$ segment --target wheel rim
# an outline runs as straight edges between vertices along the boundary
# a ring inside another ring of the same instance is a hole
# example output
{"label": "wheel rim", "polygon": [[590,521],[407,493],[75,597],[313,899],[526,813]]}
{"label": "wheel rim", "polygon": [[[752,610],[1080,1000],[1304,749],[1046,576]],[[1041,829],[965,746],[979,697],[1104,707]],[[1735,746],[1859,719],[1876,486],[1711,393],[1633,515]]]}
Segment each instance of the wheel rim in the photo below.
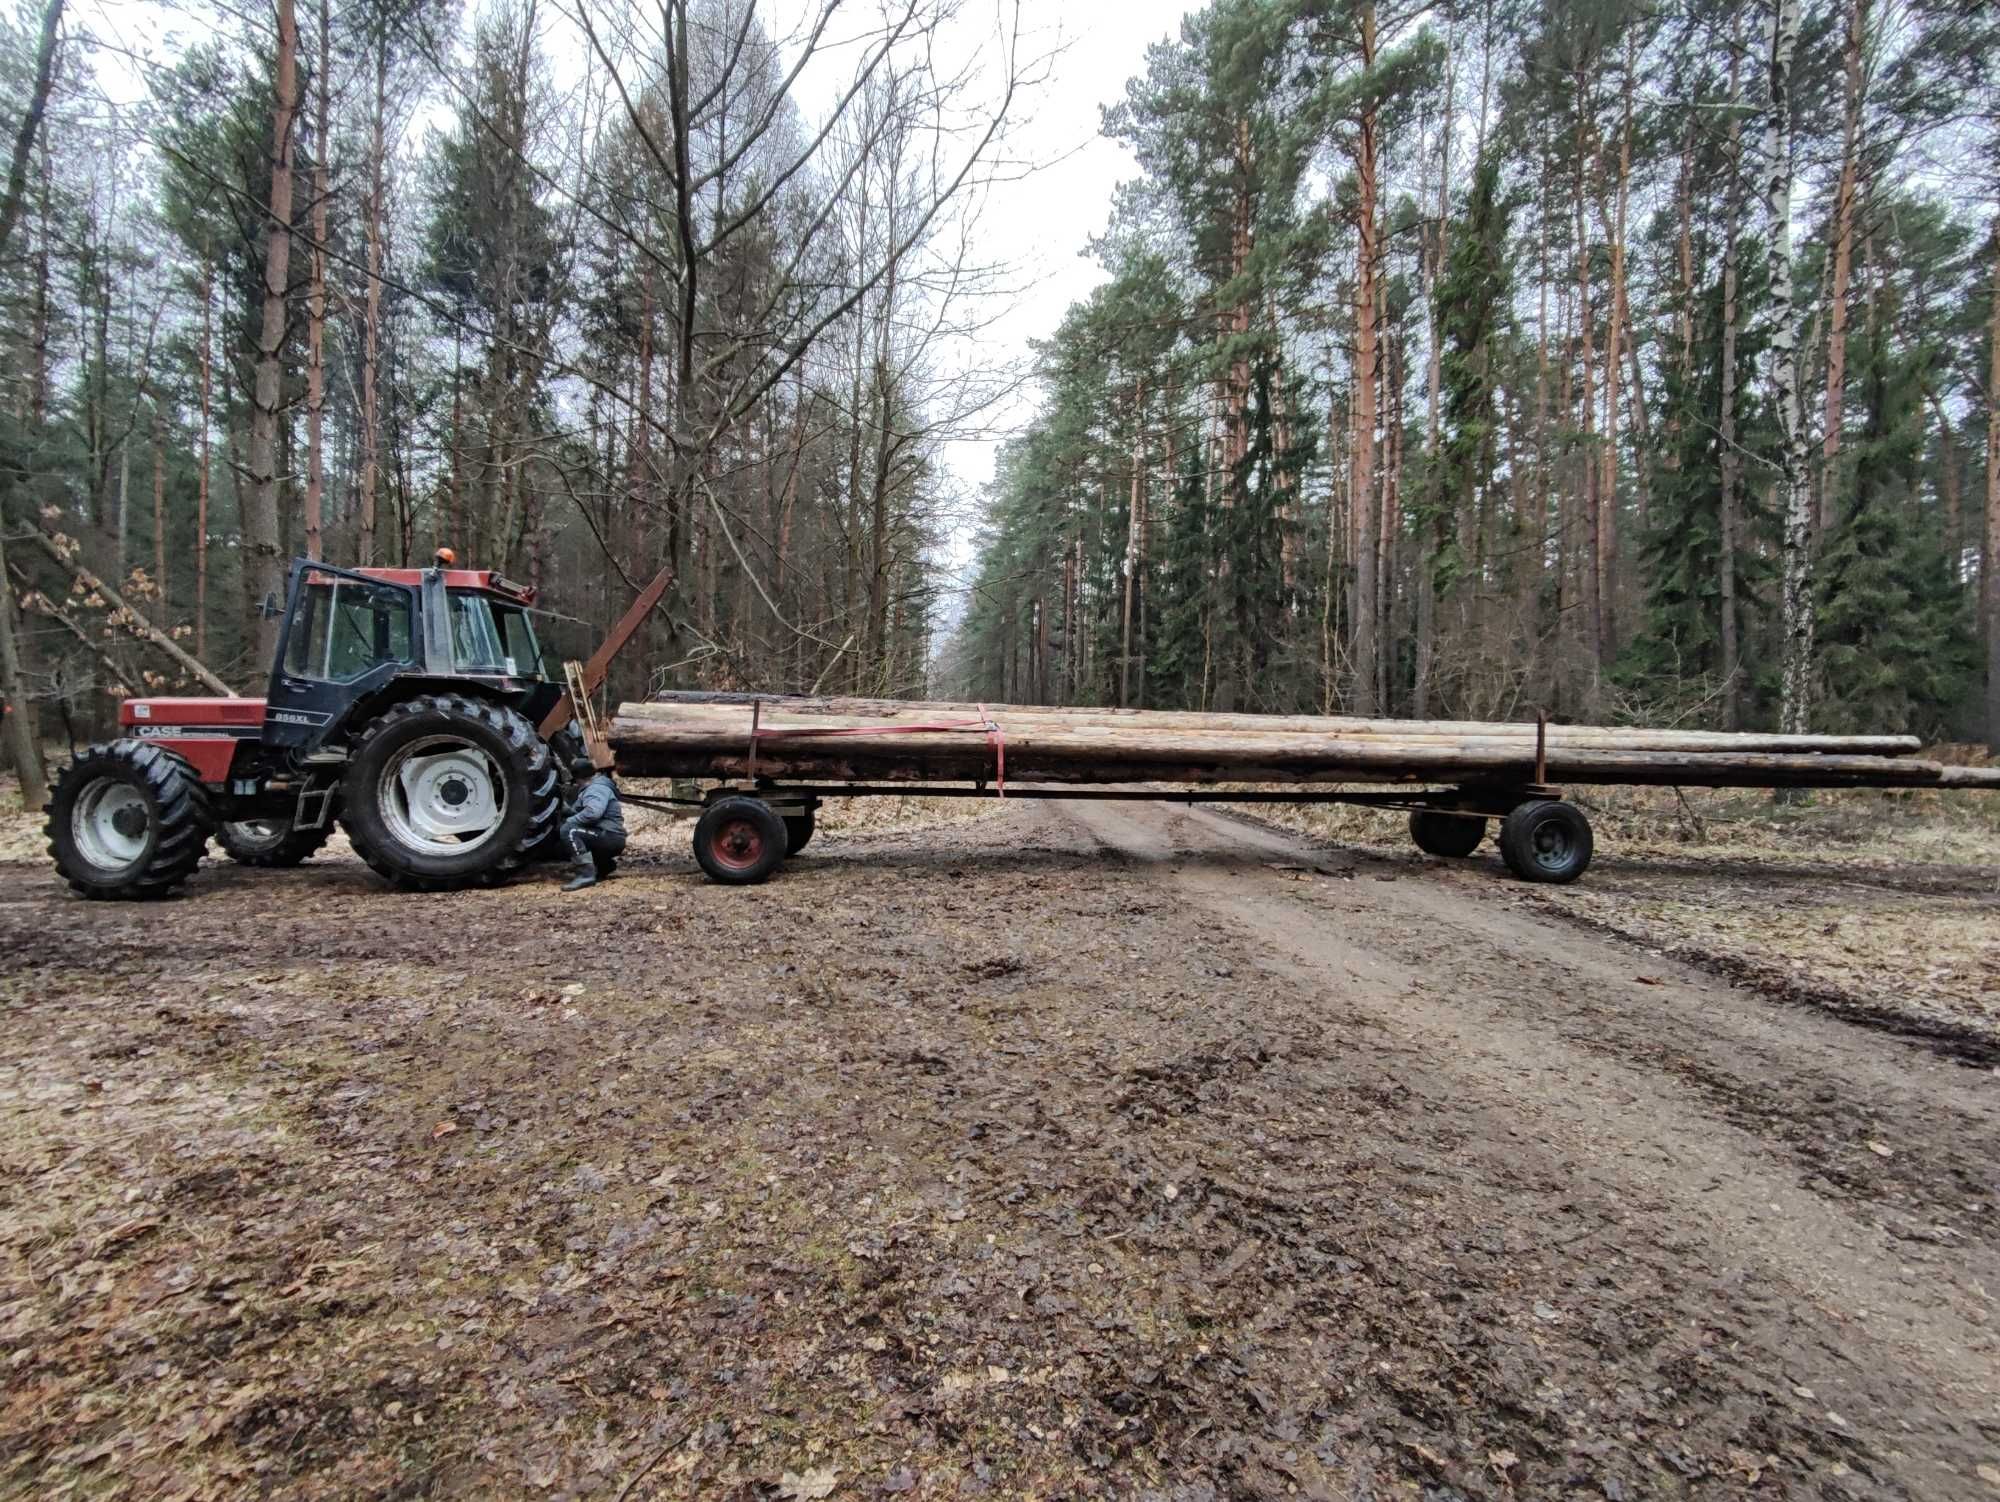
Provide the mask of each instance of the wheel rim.
{"label": "wheel rim", "polygon": [[226,825],[231,838],[238,846],[260,848],[277,845],[286,831],[286,827],[266,818],[240,821],[232,821]]}
{"label": "wheel rim", "polygon": [[434,855],[459,855],[483,846],[496,836],[505,816],[505,782],[492,758],[482,749],[456,736],[430,736],[398,748],[387,761],[378,788],[378,806],[382,821],[394,838],[409,848]]}
{"label": "wheel rim", "polygon": [[74,805],[71,824],[74,845],[89,864],[105,872],[115,872],[133,866],[144,857],[153,832],[154,814],[151,802],[139,788],[121,781],[103,779],[87,788]]}
{"label": "wheel rim", "polygon": [[745,817],[735,817],[724,822],[716,829],[711,845],[712,853],[718,864],[732,871],[746,871],[754,868],[765,852],[765,835],[755,822]]}
{"label": "wheel rim", "polygon": [[1570,864],[1575,848],[1575,841],[1570,831],[1558,820],[1550,819],[1539,824],[1532,832],[1532,850],[1535,863],[1545,870],[1561,870]]}

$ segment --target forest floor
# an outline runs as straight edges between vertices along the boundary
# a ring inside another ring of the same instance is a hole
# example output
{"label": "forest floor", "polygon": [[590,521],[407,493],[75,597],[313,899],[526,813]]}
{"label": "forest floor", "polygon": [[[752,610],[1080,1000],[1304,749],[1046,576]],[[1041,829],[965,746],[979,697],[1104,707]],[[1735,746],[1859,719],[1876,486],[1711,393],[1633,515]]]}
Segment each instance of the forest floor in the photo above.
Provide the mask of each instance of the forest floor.
{"label": "forest floor", "polygon": [[0,1495],[44,1497],[1018,1498],[2000,1497],[2000,830],[1977,800],[1840,798],[1801,809],[1668,795],[1599,801],[1599,864],[1568,890],[1509,882],[1489,848],[1463,863],[1421,858],[1383,822],[1299,815],[1311,832],[1197,808],[1009,802],[912,822],[898,804],[837,822],[762,889],[707,885],[685,855],[685,824],[649,822],[615,881],[565,897],[553,872],[495,890],[422,898],[388,894],[339,849],[286,874],[206,865],[177,901],[133,907],[70,898],[18,821],[0,859]]}

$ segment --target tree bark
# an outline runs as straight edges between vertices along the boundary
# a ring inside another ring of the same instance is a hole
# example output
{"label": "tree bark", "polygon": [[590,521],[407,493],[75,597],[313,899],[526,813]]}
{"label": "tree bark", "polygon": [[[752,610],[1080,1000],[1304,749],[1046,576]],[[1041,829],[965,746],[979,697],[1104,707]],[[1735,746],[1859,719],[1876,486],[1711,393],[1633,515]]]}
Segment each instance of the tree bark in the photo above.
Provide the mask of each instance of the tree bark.
{"label": "tree bark", "polygon": [[1810,721],[1815,625],[1811,557],[1812,519],[1798,363],[1798,336],[1792,265],[1792,70],[1800,23],[1798,0],[1776,0],[1768,34],[1768,104],[1764,157],[1766,196],[1771,226],[1768,253],[1773,331],[1771,338],[1772,399],[1778,420],[1782,477],[1780,493],[1784,516],[1782,621],[1784,638],[1781,722],[1787,733],[1804,733]]}
{"label": "tree bark", "polygon": [[[1722,680],[1722,716],[1725,729],[1735,729],[1739,720],[1741,670],[1738,626],[1736,542],[1741,462],[1737,436],[1737,349],[1740,323],[1739,288],[1740,212],[1732,184],[1723,251],[1719,437],[1718,550],[1719,651]],[[1732,161],[1741,160],[1737,148],[1740,127],[1733,116],[1730,127],[1730,153]]]}
{"label": "tree bark", "polygon": [[202,272],[202,342],[199,361],[200,409],[199,458],[195,547],[196,582],[195,595],[195,656],[205,659],[207,648],[208,543],[209,535],[208,521],[211,479],[213,263],[205,251]]}
{"label": "tree bark", "polygon": [[[379,403],[384,216],[387,91],[387,36],[376,37],[370,130],[368,206],[366,216],[366,278],[361,379],[361,460],[357,491],[357,563],[364,567],[376,561],[377,499],[381,425]],[[451,498],[454,523],[458,522],[459,393],[457,364],[454,360],[454,412]],[[453,543],[463,546],[463,539],[454,535]]]}
{"label": "tree bark", "polygon": [[1353,427],[1350,491],[1355,533],[1352,650],[1353,703],[1357,712],[1372,713],[1377,705],[1377,545],[1375,496],[1375,439],[1377,370],[1376,275],[1378,254],[1376,204],[1378,110],[1372,91],[1376,44],[1376,12],[1374,0],[1363,0],[1361,19],[1363,90],[1354,154],[1358,190]]}
{"label": "tree bark", "polygon": [[1135,595],[1143,559],[1141,544],[1143,524],[1145,447],[1144,438],[1144,408],[1145,388],[1143,375],[1136,378],[1132,403],[1133,421],[1133,453],[1123,585],[1119,702],[1121,707],[1129,706]]}
{"label": "tree bark", "polygon": [[294,124],[298,99],[296,68],[297,32],[293,0],[277,0],[277,49],[274,68],[273,151],[261,296],[261,324],[254,375],[248,460],[251,481],[249,502],[244,509],[245,571],[251,631],[259,660],[268,663],[276,651],[278,621],[260,608],[267,599],[278,600],[285,584],[280,524],[278,442],[283,405],[284,347],[287,330],[293,187]]}
{"label": "tree bark", "polygon": [[1996,221],[1993,237],[1992,309],[1989,326],[1989,368],[1986,389],[1986,481],[1984,546],[1982,552],[1982,600],[1985,625],[1987,667],[1986,684],[1987,741],[1994,754],[2000,754],[2000,221]]}
{"label": "tree bark", "polygon": [[[0,505],[0,698],[13,712],[0,715],[10,761],[16,770],[23,807],[30,811],[40,810],[47,800],[47,774],[24,687],[22,658],[15,634],[16,603],[5,560],[5,507]],[[44,12],[31,93],[14,140],[4,199],[0,199],[0,257],[4,255],[20,214],[29,157],[39,133],[52,83],[54,59],[64,0],[50,0]]]}
{"label": "tree bark", "polygon": [[332,137],[330,98],[330,0],[320,0],[318,65],[315,87],[316,106],[314,128],[311,271],[309,298],[307,371],[307,483],[304,501],[304,538],[307,557],[323,558],[322,519],[324,481],[323,424],[325,394],[325,334],[327,299],[327,257],[329,180],[328,159]]}
{"label": "tree bark", "polygon": [[1870,0],[1850,0],[1843,57],[1845,88],[1843,156],[1834,209],[1832,267],[1828,327],[1818,528],[1823,534],[1833,529],[1837,496],[1836,461],[1842,442],[1849,288],[1851,273],[1860,135],[1864,83],[1863,54]]}

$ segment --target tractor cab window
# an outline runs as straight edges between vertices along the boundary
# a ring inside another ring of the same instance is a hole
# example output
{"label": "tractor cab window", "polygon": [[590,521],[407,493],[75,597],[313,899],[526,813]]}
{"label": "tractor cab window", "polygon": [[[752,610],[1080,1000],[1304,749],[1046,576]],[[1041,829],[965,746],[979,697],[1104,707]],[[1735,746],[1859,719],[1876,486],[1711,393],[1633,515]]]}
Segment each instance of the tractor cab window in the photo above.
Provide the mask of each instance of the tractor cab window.
{"label": "tractor cab window", "polygon": [[480,593],[454,591],[450,597],[454,662],[459,672],[500,674],[512,677],[549,678],[527,608]]}
{"label": "tractor cab window", "polygon": [[401,587],[323,574],[309,574],[300,592],[295,614],[288,628],[284,670],[291,676],[333,682],[349,682],[384,664],[406,664],[413,661],[413,607],[410,591]]}

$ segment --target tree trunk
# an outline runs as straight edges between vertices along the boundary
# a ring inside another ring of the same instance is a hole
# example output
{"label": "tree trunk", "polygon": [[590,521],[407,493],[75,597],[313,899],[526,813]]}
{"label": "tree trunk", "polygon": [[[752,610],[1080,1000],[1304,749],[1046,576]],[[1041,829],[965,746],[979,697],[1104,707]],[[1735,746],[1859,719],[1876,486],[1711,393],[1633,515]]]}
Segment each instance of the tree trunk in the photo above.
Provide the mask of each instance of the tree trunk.
{"label": "tree trunk", "polygon": [[[21,656],[15,634],[16,603],[4,556],[5,507],[0,505],[0,697],[13,711],[0,715],[0,729],[18,777],[23,809],[40,810],[47,800],[47,775],[24,688]],[[50,0],[44,14],[31,93],[14,139],[4,199],[0,199],[0,258],[4,255],[20,213],[29,157],[38,136],[52,82],[55,53],[64,0]]]}
{"label": "tree trunk", "polygon": [[1145,446],[1144,441],[1144,378],[1136,377],[1132,404],[1133,420],[1133,454],[1123,586],[1119,702],[1121,707],[1129,706],[1135,596],[1142,560],[1141,544],[1143,518]]}
{"label": "tree trunk", "polygon": [[1579,114],[1573,189],[1578,316],[1580,390],[1576,407],[1582,438],[1581,490],[1584,513],[1585,547],[1578,571],[1588,643],[1585,706],[1594,714],[1605,664],[1605,620],[1603,606],[1603,516],[1605,500],[1600,487],[1600,467],[1596,444],[1594,311],[1590,273],[1590,258],[1586,219],[1586,155],[1601,161],[1601,152],[1590,145],[1597,133],[1585,112],[1589,96],[1588,81],[1580,72],[1575,80]]}
{"label": "tree trunk", "polygon": [[304,502],[304,552],[315,560],[323,557],[322,520],[324,480],[323,423],[325,392],[325,332],[327,301],[327,255],[329,178],[328,159],[332,137],[330,102],[330,0],[320,0],[313,175],[311,274],[309,294],[307,374],[307,483]]}
{"label": "tree trunk", "polygon": [[259,607],[283,594],[284,576],[279,510],[278,432],[283,408],[284,349],[290,269],[294,126],[297,104],[296,50],[297,32],[293,0],[277,0],[277,51],[274,70],[273,153],[261,295],[262,313],[255,368],[248,459],[251,482],[250,502],[244,509],[245,572],[250,626],[259,661],[269,664],[277,645],[277,620]]}
{"label": "tree trunk", "polygon": [[196,578],[195,597],[195,656],[205,659],[207,651],[208,542],[209,538],[208,519],[211,481],[213,264],[205,252],[202,271],[202,342],[199,363],[200,413],[199,457],[195,551]]}
{"label": "tree trunk", "polygon": [[[379,403],[384,217],[386,86],[388,41],[386,35],[376,38],[370,131],[368,204],[366,216],[366,275],[361,382],[361,460],[357,491],[357,563],[363,567],[375,562],[378,477],[381,427]],[[458,371],[454,360],[453,486],[452,498],[455,523],[458,499]],[[463,545],[463,539],[454,537],[455,544]]]}
{"label": "tree trunk", "polygon": [[1993,238],[1992,308],[1989,326],[1989,368],[1986,389],[1986,479],[1984,547],[1982,553],[1982,590],[1987,659],[1986,706],[1988,747],[2000,755],[2000,222],[1996,223]]}
{"label": "tree trunk", "polygon": [[1355,533],[1352,651],[1353,706],[1359,713],[1373,713],[1377,703],[1377,548],[1375,496],[1375,438],[1377,363],[1376,294],[1377,247],[1376,186],[1377,162],[1377,106],[1372,93],[1376,42],[1376,12],[1373,0],[1364,0],[1361,15],[1363,90],[1354,156],[1358,189],[1353,426],[1350,491]]}
{"label": "tree trunk", "polygon": [[151,426],[153,465],[153,492],[152,501],[155,607],[156,618],[163,626],[167,621],[169,605],[166,540],[165,494],[165,471],[163,419],[156,399],[153,408]]}
{"label": "tree trunk", "polygon": [[1792,67],[1799,29],[1799,0],[1776,0],[1769,33],[1768,104],[1764,157],[1766,196],[1771,224],[1768,252],[1773,332],[1771,338],[1772,395],[1779,426],[1782,479],[1780,490],[1784,518],[1782,619],[1784,637],[1781,727],[1789,733],[1804,733],[1810,720],[1815,625],[1811,557],[1812,517],[1806,469],[1806,445],[1798,367],[1798,340],[1792,266]]}
{"label": "tree trunk", "polygon": [[[1741,204],[1735,184],[1740,164],[1740,122],[1732,107],[1728,138],[1728,157],[1732,165],[1723,247],[1722,320],[1720,365],[1718,566],[1719,636],[1723,728],[1733,731],[1739,723],[1741,666],[1738,622],[1736,554],[1739,482],[1741,463],[1737,437],[1737,351],[1740,317],[1738,300]],[[1738,49],[1732,48],[1730,68],[1731,106],[1737,99]],[[1691,308],[1688,317],[1685,360],[1692,360]]]}
{"label": "tree trunk", "polygon": [[1834,526],[1837,495],[1836,462],[1842,438],[1849,288],[1851,273],[1861,118],[1864,86],[1863,55],[1870,0],[1850,0],[1843,57],[1845,80],[1845,115],[1842,164],[1834,210],[1831,283],[1827,344],[1820,494],[1817,522],[1822,535]]}

